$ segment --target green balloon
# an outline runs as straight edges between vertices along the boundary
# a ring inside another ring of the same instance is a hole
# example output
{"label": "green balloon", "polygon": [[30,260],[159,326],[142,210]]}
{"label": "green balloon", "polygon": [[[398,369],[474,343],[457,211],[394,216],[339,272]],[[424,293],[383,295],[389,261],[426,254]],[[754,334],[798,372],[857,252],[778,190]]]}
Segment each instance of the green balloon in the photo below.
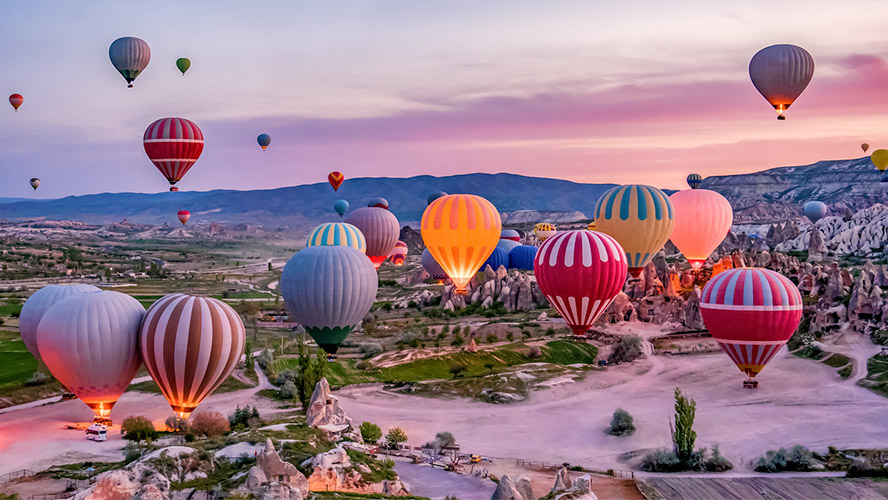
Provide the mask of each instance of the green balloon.
{"label": "green balloon", "polygon": [[191,61],[187,58],[181,58],[177,59],[176,64],[177,68],[182,72],[183,76],[190,67],[191,65]]}

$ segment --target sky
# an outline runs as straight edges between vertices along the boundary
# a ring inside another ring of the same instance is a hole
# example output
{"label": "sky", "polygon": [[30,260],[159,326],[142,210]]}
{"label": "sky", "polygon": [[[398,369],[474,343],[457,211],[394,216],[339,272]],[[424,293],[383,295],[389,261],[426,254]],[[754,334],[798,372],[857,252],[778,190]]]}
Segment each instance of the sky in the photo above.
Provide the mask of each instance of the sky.
{"label": "sky", "polygon": [[[179,184],[181,190],[261,189],[325,181],[328,171],[339,170],[348,178],[502,172],[594,183],[644,183],[671,189],[683,188],[686,174],[719,175],[863,156],[860,143],[888,147],[882,117],[888,110],[888,30],[884,30],[888,1],[598,1],[590,0],[382,1],[44,2],[5,0],[0,8],[6,20],[0,34],[0,91],[25,95],[19,112],[0,104],[0,197],[52,198],[99,192],[162,192],[169,186],[144,153],[141,134],[157,117],[178,116],[197,122],[206,137],[203,155]],[[748,61],[756,51],[777,42],[804,46],[817,62],[813,81],[781,121],[748,80]],[[108,60],[108,45],[119,36],[139,36],[151,45],[152,61],[130,90]],[[175,67],[177,57],[189,57],[193,65],[184,78]],[[272,145],[263,153],[255,142],[260,132],[272,135]],[[27,183],[31,177],[42,178],[37,193]]]}

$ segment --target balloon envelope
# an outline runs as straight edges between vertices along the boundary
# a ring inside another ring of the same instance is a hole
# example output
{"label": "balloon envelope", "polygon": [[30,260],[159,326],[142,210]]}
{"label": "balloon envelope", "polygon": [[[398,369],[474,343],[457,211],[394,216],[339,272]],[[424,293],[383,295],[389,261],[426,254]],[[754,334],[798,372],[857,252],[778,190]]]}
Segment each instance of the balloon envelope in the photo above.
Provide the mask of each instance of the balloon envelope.
{"label": "balloon envelope", "polygon": [[789,339],[798,326],[802,315],[802,299],[799,290],[789,279],[773,271],[757,268],[739,268],[725,271],[712,278],[704,288],[700,304],[703,320],[712,335],[741,371],[754,378]]}
{"label": "balloon envelope", "polygon": [[687,183],[691,189],[695,189],[699,188],[700,184],[701,184],[703,179],[700,174],[692,173],[687,176]]}
{"label": "balloon envelope", "polygon": [[321,348],[330,353],[336,352],[339,345],[354,328],[360,324],[374,302],[377,294],[378,278],[374,267],[364,254],[352,248],[344,246],[314,246],[300,251],[293,256],[283,270],[280,281],[281,292],[292,318],[304,327]]}
{"label": "balloon envelope", "polygon": [[352,212],[345,218],[345,222],[358,228],[363,234],[366,240],[366,253],[376,269],[382,264],[391,252],[400,237],[400,225],[394,214],[384,208],[372,207],[361,207]]}
{"label": "balloon envelope", "polygon": [[795,45],[781,44],[767,47],[762,49],[754,55],[749,64],[749,72],[751,80],[755,87],[778,112],[778,119],[783,119],[783,113],[799,96],[805,89],[813,76],[814,70],[814,61],[811,55],[804,49]]}
{"label": "balloon envelope", "polygon": [[870,147],[868,143],[862,143],[861,146],[862,151],[865,153],[869,148]]}
{"label": "balloon envelope", "polygon": [[816,223],[820,219],[826,216],[828,212],[828,207],[823,202],[817,201],[809,201],[803,207],[803,213],[812,223]]}
{"label": "balloon envelope", "polygon": [[191,215],[189,211],[185,210],[181,210],[177,212],[177,217],[182,224],[185,225],[188,220],[189,220]]}
{"label": "balloon envelope", "polygon": [[518,231],[511,229],[504,229],[501,233],[500,239],[509,240],[517,242],[520,242],[520,234]]}
{"label": "balloon envelope", "polygon": [[495,247],[494,249],[488,258],[482,265],[480,269],[483,271],[489,265],[495,272],[500,266],[509,268],[509,252],[500,247]]}
{"label": "balloon envelope", "polygon": [[176,65],[179,70],[182,74],[184,76],[186,72],[190,67],[191,63],[190,59],[186,58],[178,58],[176,61]]}
{"label": "balloon envelope", "polygon": [[430,204],[435,200],[443,196],[447,196],[447,193],[442,191],[436,191],[432,193],[427,197],[427,204]]}
{"label": "balloon envelope", "polygon": [[509,251],[509,268],[524,270],[532,270],[534,265],[534,259],[538,250],[538,247],[531,245],[521,245]]}
{"label": "balloon envelope", "polygon": [[539,223],[534,226],[534,233],[537,238],[541,243],[546,241],[550,237],[555,235],[557,231],[556,226],[552,224],[548,223]]}
{"label": "balloon envelope", "polygon": [[91,293],[78,293],[65,298],[49,308],[43,316],[37,329],[37,342],[42,359],[55,378],[70,391],[91,408],[97,417],[107,417],[115,403],[127,388],[141,365],[138,346],[139,330],[145,310],[137,300],[125,294],[111,291],[99,291]]}
{"label": "balloon envelope", "polygon": [[170,405],[180,418],[187,418],[202,401],[227,379],[243,354],[245,342],[245,329],[240,316],[229,306],[220,300],[177,293],[163,297],[149,307],[141,326],[139,337],[139,348],[149,374],[159,387]]}
{"label": "balloon envelope", "polygon": [[564,319],[576,335],[583,335],[606,309],[621,290],[626,280],[627,264],[624,251],[615,239],[604,233],[579,230],[558,233],[542,244],[534,262],[534,272],[541,291]]}
{"label": "balloon envelope", "polygon": [[638,277],[643,269],[668,240],[674,227],[674,214],[672,205],[667,195],[655,187],[643,185],[625,185],[612,188],[603,194],[597,203],[595,211],[596,231],[607,233],[619,242],[621,246],[626,252],[629,271],[634,277]]}
{"label": "balloon envelope", "polygon": [[345,212],[349,209],[349,204],[347,200],[341,199],[334,202],[334,209],[340,217],[343,217]]}
{"label": "balloon envelope", "polygon": [[361,230],[351,224],[342,222],[320,224],[310,232],[306,242],[306,247],[321,246],[346,246],[354,248],[362,253],[366,253],[367,245],[365,237]]}
{"label": "balloon envelope", "polygon": [[674,227],[670,237],[673,243],[684,256],[693,269],[700,269],[711,254],[722,242],[730,230],[733,220],[733,212],[730,203],[719,193],[705,189],[692,189],[675,192],[669,198],[674,208]]}
{"label": "balloon envelope", "polygon": [[122,37],[114,41],[109,48],[109,57],[113,65],[124,78],[129,87],[133,87],[132,83],[145,68],[149,63],[151,55],[150,47],[144,40],[134,37]]}
{"label": "balloon envelope", "polygon": [[264,134],[260,134],[257,138],[257,141],[263,151],[267,150],[266,149],[270,144],[271,140],[271,136],[268,134],[262,133]]}
{"label": "balloon envelope", "polygon": [[508,254],[511,250],[520,245],[520,243],[516,241],[508,239],[501,239],[497,242],[496,247],[504,250]]}
{"label": "balloon envelope", "polygon": [[387,210],[389,207],[389,203],[386,199],[381,197],[378,197],[373,199],[368,203],[368,207],[373,207],[382,208]]}
{"label": "balloon envelope", "polygon": [[421,261],[423,269],[429,274],[430,278],[441,281],[447,278],[447,273],[430,252],[428,248],[425,248],[421,255]]}
{"label": "balloon envelope", "polygon": [[344,177],[343,174],[337,171],[334,171],[328,174],[328,181],[335,191],[341,186],[344,181]]}
{"label": "balloon envelope", "polygon": [[884,149],[878,149],[873,152],[870,157],[871,160],[874,165],[880,171],[885,171],[888,166],[888,150]]}
{"label": "balloon envelope", "polygon": [[98,287],[85,284],[56,284],[46,286],[35,292],[27,299],[21,310],[19,318],[19,330],[26,347],[31,354],[40,362],[41,359],[37,343],[37,332],[38,326],[45,313],[54,305],[64,299],[76,294],[100,292]]}
{"label": "balloon envelope", "polygon": [[169,117],[156,120],[146,130],[143,137],[143,146],[148,157],[171,185],[170,191],[178,191],[174,186],[191,168],[201,155],[204,145],[204,140],[201,129],[194,123],[184,118]]}
{"label": "balloon envelope", "polygon": [[39,178],[31,178],[29,182],[32,188],[35,190],[39,187],[41,182]]}
{"label": "balloon envelope", "polygon": [[23,96],[20,94],[16,93],[9,95],[9,101],[13,108],[17,111],[23,102]]}
{"label": "balloon envelope", "polygon": [[453,282],[457,294],[465,294],[467,284],[487,259],[499,240],[501,232],[501,216],[492,203],[480,196],[465,194],[456,194],[441,197],[435,200],[427,207],[422,216],[421,227],[422,238],[431,253]]}

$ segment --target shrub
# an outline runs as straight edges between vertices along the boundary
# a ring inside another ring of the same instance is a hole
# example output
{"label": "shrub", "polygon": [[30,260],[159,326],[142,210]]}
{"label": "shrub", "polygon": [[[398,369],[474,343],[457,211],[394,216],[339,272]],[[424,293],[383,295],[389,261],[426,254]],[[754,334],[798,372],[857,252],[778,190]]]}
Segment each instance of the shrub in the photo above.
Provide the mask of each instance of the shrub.
{"label": "shrub", "polygon": [[364,421],[366,422],[362,422],[359,428],[361,435],[365,443],[375,443],[379,441],[382,437],[382,432],[379,426],[370,422]]}
{"label": "shrub", "polygon": [[546,335],[550,336],[554,336],[555,334],[555,328],[550,326],[546,331]]}
{"label": "shrub", "polygon": [[405,432],[399,427],[392,427],[388,432],[385,437],[386,442],[386,446],[393,449],[398,447],[401,443],[406,442],[408,438]]}
{"label": "shrub", "polygon": [[707,472],[723,472],[733,468],[733,464],[725,457],[721,455],[718,445],[714,443],[712,450],[712,454],[704,463],[704,467]]}
{"label": "shrub", "polygon": [[171,416],[166,419],[165,424],[166,428],[171,432],[178,433],[184,433],[188,431],[188,423],[186,419],[181,418],[177,416]]}
{"label": "shrub", "polygon": [[759,472],[810,471],[815,461],[812,452],[806,448],[800,445],[795,445],[792,449],[788,450],[781,448],[777,450],[770,450],[766,452],[764,456],[759,458],[755,470]]}
{"label": "shrub", "polygon": [[202,411],[194,414],[191,418],[191,429],[193,433],[199,436],[213,437],[223,435],[230,431],[230,427],[228,419],[219,412],[211,411]]}
{"label": "shrub", "polygon": [[230,414],[228,417],[228,421],[231,428],[244,428],[258,425],[261,421],[261,419],[257,408],[255,407],[251,409],[248,405],[242,408],[238,405],[234,413]]}
{"label": "shrub", "polygon": [[261,368],[268,370],[272,365],[274,361],[274,357],[273,353],[269,349],[265,349],[256,360]]}
{"label": "shrub", "polygon": [[28,386],[33,386],[42,385],[52,380],[51,377],[37,370],[24,384]]}
{"label": "shrub", "polygon": [[499,340],[497,336],[493,334],[488,334],[490,335],[487,335],[486,339],[488,343],[494,343],[498,341]]}
{"label": "shrub", "polygon": [[634,419],[629,413],[629,412],[621,408],[617,408],[614,412],[608,431],[609,434],[617,436],[630,435],[634,433],[636,429],[634,425]]}
{"label": "shrub", "polygon": [[628,362],[634,361],[642,355],[641,342],[641,338],[636,335],[625,335],[620,338],[607,360],[609,364],[613,363]]}
{"label": "shrub", "polygon": [[670,472],[683,470],[683,466],[675,453],[671,450],[663,448],[654,451],[646,456],[643,460],[641,468],[645,471],[652,472]]}
{"label": "shrub", "polygon": [[540,346],[532,346],[527,349],[526,357],[530,359],[538,359],[542,357],[542,352]]}
{"label": "shrub", "polygon": [[465,340],[463,336],[461,334],[457,334],[453,339],[451,342],[452,347],[453,346],[460,346],[464,344],[465,344]]}
{"label": "shrub", "polygon": [[125,439],[138,442],[154,439],[159,435],[151,421],[142,416],[131,416],[124,419],[121,427],[121,431]]}
{"label": "shrub", "polygon": [[466,366],[458,364],[457,364],[450,367],[449,372],[454,376],[452,377],[457,378],[462,372],[466,370]]}

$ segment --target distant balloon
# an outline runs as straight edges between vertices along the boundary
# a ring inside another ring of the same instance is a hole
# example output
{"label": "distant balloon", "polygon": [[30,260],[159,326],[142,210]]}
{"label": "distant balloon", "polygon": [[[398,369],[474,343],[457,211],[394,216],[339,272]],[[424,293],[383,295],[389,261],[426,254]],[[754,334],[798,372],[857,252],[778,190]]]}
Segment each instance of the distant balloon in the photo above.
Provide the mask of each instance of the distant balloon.
{"label": "distant balloon", "polygon": [[612,188],[605,192],[597,202],[595,212],[595,220],[598,232],[603,232],[615,238],[627,253],[630,275],[637,278],[643,269],[660,250],[669,238],[673,230],[675,218],[672,205],[667,195],[655,187],[643,185],[624,185]]}
{"label": "distant balloon", "polygon": [[595,231],[597,228],[596,222],[593,220],[592,222],[591,220],[587,226],[587,230],[591,231]]}
{"label": "distant balloon", "polygon": [[269,134],[263,133],[257,137],[257,141],[263,151],[265,151],[268,146],[270,145],[271,141],[271,137]]}
{"label": "distant balloon", "polygon": [[789,339],[798,326],[802,315],[802,297],[797,287],[786,277],[773,271],[757,268],[738,268],[722,272],[712,278],[703,289],[700,306],[703,319],[712,336],[741,371],[753,379]]}
{"label": "distant balloon", "polygon": [[534,263],[534,259],[538,251],[538,247],[531,245],[521,245],[514,248],[509,252],[509,268],[523,270],[533,270]]}
{"label": "distant balloon", "polygon": [[673,206],[675,222],[670,238],[674,245],[684,256],[693,269],[700,269],[711,254],[721,243],[727,235],[733,222],[733,210],[727,199],[717,192],[705,189],[692,189],[675,192],[669,198]]}
{"label": "distant balloon", "polygon": [[870,157],[871,161],[874,165],[880,171],[885,171],[888,166],[888,150],[884,149],[877,149],[872,153]]}
{"label": "distant balloon", "polygon": [[373,207],[382,208],[388,210],[389,208],[389,203],[386,199],[381,197],[378,197],[373,199],[368,203],[368,207]]}
{"label": "distant balloon", "polygon": [[349,209],[349,204],[347,200],[341,199],[334,202],[334,210],[338,213],[340,217],[343,217],[345,212]]}
{"label": "distant balloon", "polygon": [[341,186],[344,181],[344,177],[343,174],[337,171],[335,171],[328,174],[328,181],[335,191]]}
{"label": "distant balloon", "polygon": [[378,277],[371,262],[360,251],[344,246],[314,246],[297,252],[285,266],[280,279],[280,288],[292,320],[302,325],[322,349],[329,353],[335,353],[340,344],[351,331],[360,324],[377,297]]}
{"label": "distant balloon", "polygon": [[175,185],[192,167],[201,155],[204,145],[204,140],[201,129],[194,123],[184,118],[169,117],[157,120],[147,127],[143,137],[143,146],[148,157],[168,181],[170,185],[170,191],[179,191]]}
{"label": "distant balloon", "polygon": [[869,148],[870,147],[868,143],[862,143],[861,146],[862,151],[865,153]]}
{"label": "distant balloon", "polygon": [[423,269],[429,274],[430,278],[441,281],[445,280],[447,278],[447,274],[431,253],[426,246],[421,255],[421,261]]}
{"label": "distant balloon", "polygon": [[176,65],[179,70],[182,74],[184,76],[186,72],[190,67],[191,63],[190,59],[184,57],[176,59]]}
{"label": "distant balloon", "polygon": [[39,178],[31,178],[29,182],[32,188],[35,190],[40,186],[41,182]]}
{"label": "distant balloon", "polygon": [[687,183],[691,189],[698,189],[701,184],[703,179],[700,174],[692,173],[687,176]]}
{"label": "distant balloon", "polygon": [[127,388],[141,365],[139,353],[139,328],[146,309],[130,295],[112,291],[98,291],[91,293],[78,293],[70,296],[52,306],[43,316],[37,329],[37,343],[42,359],[55,378],[94,411],[96,417],[107,417],[115,403]]}
{"label": "distant balloon", "polygon": [[783,44],[766,47],[762,49],[754,55],[749,64],[749,74],[754,86],[777,111],[779,120],[785,120],[784,113],[806,88],[813,76],[815,65],[812,56],[804,49],[794,45]]}
{"label": "distant balloon", "polygon": [[522,245],[517,241],[509,239],[501,239],[497,242],[496,247],[504,250],[507,254],[516,247]]}
{"label": "distant balloon", "polygon": [[23,95],[16,93],[9,95],[9,102],[13,107],[16,112],[23,103]]}
{"label": "distant balloon", "polygon": [[190,218],[191,215],[189,211],[185,210],[181,210],[177,212],[177,216],[180,221],[184,226]]}
{"label": "distant balloon", "polygon": [[546,241],[550,237],[555,235],[557,231],[555,224],[545,223],[539,223],[534,226],[534,233],[537,238],[541,243]]}
{"label": "distant balloon", "polygon": [[385,261],[399,239],[400,227],[398,220],[393,213],[385,209],[377,207],[362,207],[353,211],[344,219],[346,223],[351,224],[359,229],[367,240],[366,253],[377,269]]}
{"label": "distant balloon", "polygon": [[803,214],[813,223],[815,223],[822,218],[826,216],[828,212],[828,208],[826,204],[820,201],[809,201],[803,207]]}
{"label": "distant balloon", "polygon": [[125,79],[129,88],[133,87],[132,83],[147,66],[150,60],[151,54],[150,48],[145,41],[134,37],[122,37],[114,41],[109,48],[109,56],[112,63]]}
{"label": "distant balloon", "polygon": [[427,197],[427,204],[430,204],[435,200],[443,196],[447,196],[447,193],[442,191],[436,191],[432,193]]}
{"label": "distant balloon", "polygon": [[405,242],[399,240],[390,254],[389,257],[392,263],[397,266],[402,266],[406,259],[408,252],[408,248]]}
{"label": "distant balloon", "polygon": [[351,224],[343,222],[336,222],[321,224],[313,229],[308,236],[306,243],[306,247],[319,246],[346,246],[354,248],[362,253],[366,253],[367,247],[367,243],[364,234],[358,228]]}
{"label": "distant balloon", "polygon": [[245,341],[245,329],[241,318],[229,305],[218,299],[174,293],[163,297],[150,306],[140,327],[138,348],[149,374],[161,390],[174,412],[181,418],[188,418],[198,405],[227,379],[239,361],[244,351]]}
{"label": "distant balloon", "polygon": [[511,229],[505,229],[501,231],[500,240],[510,240],[516,242],[520,242],[521,237],[519,232],[515,230]]}
{"label": "distant balloon", "polygon": [[45,313],[54,305],[64,299],[76,294],[97,292],[101,290],[95,286],[84,284],[56,284],[46,286],[35,292],[27,299],[21,310],[19,318],[19,328],[22,339],[29,352],[40,362],[41,359],[37,343],[37,332],[38,326]]}
{"label": "distant balloon", "polygon": [[489,265],[495,272],[500,266],[509,268],[509,252],[500,247],[495,247],[493,251],[486,261],[481,266],[480,270],[483,271]]}

